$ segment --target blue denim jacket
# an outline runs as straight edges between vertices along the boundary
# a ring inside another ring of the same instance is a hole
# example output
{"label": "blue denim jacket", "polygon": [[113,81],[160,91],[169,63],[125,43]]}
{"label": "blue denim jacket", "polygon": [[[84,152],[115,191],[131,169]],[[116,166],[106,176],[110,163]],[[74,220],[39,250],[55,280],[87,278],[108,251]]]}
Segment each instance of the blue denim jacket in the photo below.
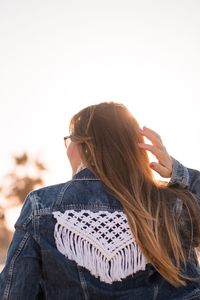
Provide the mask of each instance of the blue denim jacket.
{"label": "blue denim jacket", "polygon": [[[85,261],[83,256],[75,256],[82,250],[77,236],[68,234],[71,225],[70,220],[74,219],[73,212],[85,212],[76,216],[75,223],[78,229],[84,220],[87,228],[87,212],[91,211],[94,215],[93,221],[96,221],[95,214],[101,213],[103,219],[105,210],[111,214],[117,212],[119,217],[123,209],[119,201],[108,192],[104,185],[87,167],[79,172],[68,182],[43,188],[30,193],[25,202],[20,215],[15,225],[16,230],[8,251],[6,264],[0,276],[0,300],[26,300],[37,299],[60,300],[96,300],[100,299],[141,300],[149,299],[156,300],[200,299],[200,281],[188,282],[186,286],[175,288],[165,281],[161,276],[148,262],[145,268],[123,277],[109,282],[96,276],[101,270],[95,269],[93,260]],[[173,170],[171,183],[178,183],[193,192],[200,201],[200,172],[185,167],[173,158]],[[199,267],[194,256],[188,263],[187,273],[196,277],[200,275]],[[66,229],[62,230],[62,225],[58,226],[58,218]],[[66,239],[61,240],[61,232]],[[65,249],[68,249],[68,257],[65,253]],[[88,245],[88,252],[93,249]],[[72,259],[72,252],[77,259]],[[76,242],[80,247],[77,251]],[[102,228],[106,225],[104,221]]]}

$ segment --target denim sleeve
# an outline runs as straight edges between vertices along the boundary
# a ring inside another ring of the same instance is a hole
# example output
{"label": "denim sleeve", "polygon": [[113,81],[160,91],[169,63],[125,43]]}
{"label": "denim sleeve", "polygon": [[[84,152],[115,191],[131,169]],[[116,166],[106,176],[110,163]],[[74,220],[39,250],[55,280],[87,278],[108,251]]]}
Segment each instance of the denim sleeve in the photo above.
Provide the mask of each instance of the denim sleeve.
{"label": "denim sleeve", "polygon": [[28,222],[30,221],[31,212],[30,199],[27,199],[24,205],[20,216],[18,220],[15,225],[16,229],[12,240],[8,250],[7,258],[5,266],[3,270],[0,275],[0,300],[29,299],[39,299],[37,295],[40,295],[41,289],[40,285],[41,279],[41,257],[40,248],[37,242],[32,235],[30,231],[26,228],[25,224],[28,223],[30,228],[32,226],[32,222]]}
{"label": "denim sleeve", "polygon": [[178,161],[172,157],[173,163],[173,167],[172,174],[171,178],[170,183],[174,184],[177,183],[181,185],[182,187],[186,188],[193,193],[200,202],[200,172],[196,170],[188,168],[187,168],[184,166]]}

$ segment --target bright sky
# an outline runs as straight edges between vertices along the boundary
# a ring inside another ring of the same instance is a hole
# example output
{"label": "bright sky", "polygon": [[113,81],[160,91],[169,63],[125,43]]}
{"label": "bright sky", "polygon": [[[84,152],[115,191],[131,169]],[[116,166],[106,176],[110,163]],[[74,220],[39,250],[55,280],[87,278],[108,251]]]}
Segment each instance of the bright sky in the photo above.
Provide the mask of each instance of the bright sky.
{"label": "bright sky", "polygon": [[67,134],[69,120],[74,114],[85,106],[99,102],[112,100],[126,104],[142,126],[145,125],[154,129],[161,135],[169,153],[189,167],[200,169],[200,141],[199,137],[200,129],[200,9],[200,0],[150,0],[120,0],[83,0],[60,0],[54,1],[48,0],[1,0],[0,5],[0,131],[1,140],[0,155],[0,176],[11,169],[11,155],[26,150],[33,155],[39,154],[49,168],[46,185],[66,181],[72,174],[67,160],[63,143],[63,136]]}

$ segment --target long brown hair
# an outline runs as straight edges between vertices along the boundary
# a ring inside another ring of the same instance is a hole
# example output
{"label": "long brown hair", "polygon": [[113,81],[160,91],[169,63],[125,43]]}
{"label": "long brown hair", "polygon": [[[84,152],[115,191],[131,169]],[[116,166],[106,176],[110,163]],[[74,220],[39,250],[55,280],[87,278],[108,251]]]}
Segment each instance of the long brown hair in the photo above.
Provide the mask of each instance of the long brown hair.
{"label": "long brown hair", "polygon": [[149,159],[146,151],[138,148],[138,143],[144,142],[143,136],[141,135],[137,121],[123,104],[112,102],[104,102],[84,108],[73,117],[70,123],[70,131],[75,140],[80,143],[80,153],[84,162],[87,166],[97,177],[101,179],[109,191],[115,195],[122,205],[127,216],[130,227],[134,237],[146,258],[165,279],[174,286],[184,285],[186,279],[192,279],[182,273],[182,266],[185,266],[191,250],[195,247],[199,247],[200,241],[200,216],[198,204],[194,196],[187,190],[175,185],[170,186],[165,183],[161,183],[155,180],[149,164]]}

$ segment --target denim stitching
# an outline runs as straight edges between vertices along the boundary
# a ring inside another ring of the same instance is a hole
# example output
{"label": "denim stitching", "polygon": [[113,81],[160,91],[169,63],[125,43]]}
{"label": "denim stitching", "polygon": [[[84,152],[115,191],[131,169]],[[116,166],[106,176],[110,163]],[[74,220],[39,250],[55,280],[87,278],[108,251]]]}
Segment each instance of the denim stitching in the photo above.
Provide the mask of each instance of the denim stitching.
{"label": "denim stitching", "polygon": [[80,280],[81,286],[82,287],[85,299],[85,300],[89,300],[89,294],[87,289],[87,285],[85,280],[84,275],[81,270],[79,266],[77,266],[78,271]]}
{"label": "denim stitching", "polygon": [[156,284],[158,285],[154,286],[154,295],[153,300],[156,300],[158,296],[159,292],[159,288],[160,290],[161,288],[164,283],[164,279],[159,283],[161,284]]}
{"label": "denim stitching", "polygon": [[54,203],[53,208],[60,205],[61,203],[65,192],[71,184],[73,182],[71,181],[67,182],[67,183],[64,187],[59,194],[56,202]]}
{"label": "denim stitching", "polygon": [[39,220],[40,216],[38,216],[33,219],[34,228],[35,238],[40,245],[40,240],[39,225]]}
{"label": "denim stitching", "polygon": [[[33,217],[33,212],[31,212],[30,216],[27,218],[26,219],[22,225],[23,229],[26,230],[27,225],[30,223]],[[32,211],[32,203],[31,199],[33,196],[32,191],[31,194],[30,192],[26,198],[24,205],[26,202],[27,201],[31,202],[30,203],[31,209]]]}
{"label": "denim stitching", "polygon": [[154,286],[154,291],[153,300],[157,300],[156,299],[158,295],[158,285]]}
{"label": "denim stitching", "polygon": [[[57,211],[57,210],[61,212],[61,211],[72,210],[79,211],[83,210],[87,210],[89,209],[90,211],[97,212],[100,210],[103,210],[111,212],[116,211],[120,212],[124,212],[123,208],[117,205],[108,206],[108,205],[101,204],[97,205],[93,204],[63,204],[65,205],[61,205],[57,208],[54,208],[54,210],[47,214],[53,214],[53,212]],[[40,215],[41,217],[41,214]]]}
{"label": "denim stitching", "polygon": [[28,232],[24,235],[24,236],[19,246],[19,247],[16,252],[11,261],[10,266],[8,273],[8,278],[4,293],[3,298],[2,300],[7,300],[9,296],[9,294],[11,287],[12,279],[14,268],[15,261],[20,253],[26,242],[29,237],[30,236]]}

